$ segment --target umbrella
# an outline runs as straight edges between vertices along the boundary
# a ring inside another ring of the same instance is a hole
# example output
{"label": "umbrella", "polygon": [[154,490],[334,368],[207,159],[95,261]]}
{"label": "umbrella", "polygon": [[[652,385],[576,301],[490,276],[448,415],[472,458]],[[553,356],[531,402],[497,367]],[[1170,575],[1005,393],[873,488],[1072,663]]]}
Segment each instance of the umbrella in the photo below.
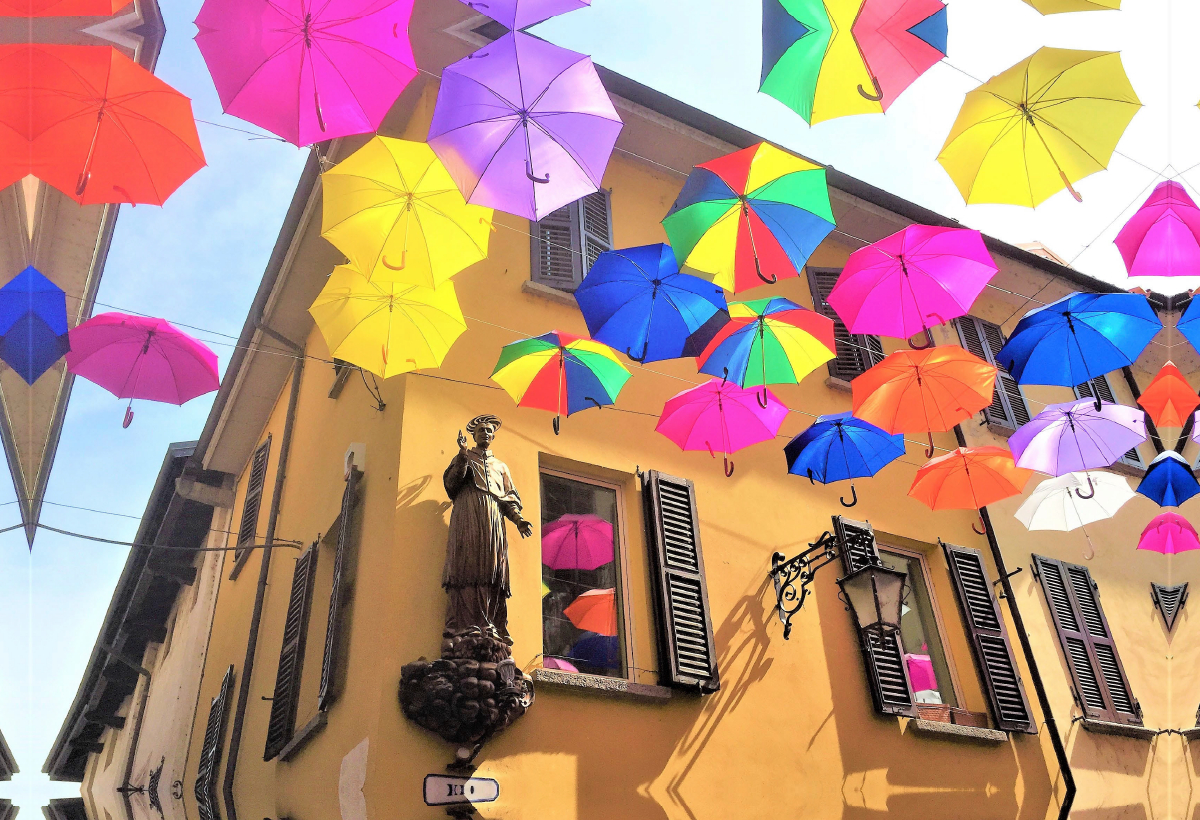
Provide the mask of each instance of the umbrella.
{"label": "umbrella", "polygon": [[798,275],[808,258],[835,226],[824,168],[763,142],[695,167],[662,223],[680,264],[734,293],[764,283],[773,284],[780,278]]}
{"label": "umbrella", "polygon": [[827,299],[852,334],[884,335],[904,339],[923,332],[926,336],[926,347],[933,344],[928,328],[968,314],[975,300],[998,270],[978,230],[911,225],[897,233],[853,252]]}
{"label": "umbrella", "polygon": [[614,588],[589,590],[581,594],[564,609],[564,613],[575,626],[579,629],[607,636],[617,636],[617,614]]}
{"label": "umbrella", "polygon": [[1187,381],[1183,374],[1172,362],[1168,361],[1160,369],[1137,401],[1158,427],[1183,427],[1187,418],[1200,406],[1200,398]]}
{"label": "umbrella", "polygon": [[[889,463],[905,454],[903,434],[891,434],[848,413],[818,416],[815,423],[791,440],[784,448],[789,473],[827,484],[835,481],[873,476]],[[841,500],[842,506],[851,507],[857,503],[857,496],[852,482],[852,501]]]}
{"label": "umbrella", "polygon": [[1137,488],[1138,492],[1163,507],[1169,506],[1177,507],[1200,492],[1200,485],[1187,461],[1179,454],[1173,450],[1166,450],[1152,461]]}
{"label": "umbrella", "polygon": [[1151,520],[1140,537],[1137,549],[1169,554],[1200,549],[1200,540],[1195,529],[1184,516],[1171,512],[1163,512]]}
{"label": "umbrella", "polygon": [[[1135,494],[1124,477],[1105,472],[1071,473],[1043,481],[1031,493],[1014,515],[1028,530],[1071,531],[1097,521],[1109,519]],[[1090,495],[1084,495],[1080,492],[1090,487]]]}
{"label": "umbrella", "polygon": [[968,93],[938,158],[967,203],[1005,203],[1034,207],[1065,187],[1079,200],[1072,183],[1106,167],[1123,132],[1141,105],[1123,69],[1119,53],[1044,48]]}
{"label": "umbrella", "polygon": [[1056,476],[1078,471],[1110,466],[1121,458],[1124,453],[1146,440],[1145,413],[1138,409],[1105,402],[1098,408],[1093,400],[1089,398],[1065,403],[1047,405],[1044,410],[1010,436],[1008,443],[1018,466]]}
{"label": "umbrella", "polygon": [[569,651],[568,657],[582,662],[594,667],[613,669],[620,667],[619,646],[619,638],[615,636],[609,636],[590,634],[582,638],[573,645]]}
{"label": "umbrella", "polygon": [[542,668],[547,669],[558,670],[575,673],[579,672],[578,668],[568,661],[558,658],[550,656],[544,656],[542,662]]}
{"label": "umbrella", "polygon": [[614,560],[614,531],[611,523],[593,515],[580,515],[566,514],[544,525],[542,529],[542,564],[553,569],[594,570]]}
{"label": "umbrella", "polygon": [[300,147],[343,136],[376,131],[397,98],[418,72],[407,33],[414,0],[206,0],[195,21],[199,33],[194,37],[216,86],[224,111],[263,128]]}
{"label": "umbrella", "polygon": [[652,362],[682,357],[688,338],[727,306],[722,289],[702,279],[679,272],[673,251],[666,244],[656,244],[601,253],[574,294],[592,337],[622,351],[637,362]]}
{"label": "umbrella", "polygon": [[560,14],[590,6],[592,0],[485,0],[459,0],[476,11],[485,14],[511,30],[520,30],[530,27]]}
{"label": "umbrella", "polygon": [[1082,11],[1105,10],[1116,10],[1120,8],[1121,0],[1025,0],[1025,2],[1044,15]]}
{"label": "umbrella", "polygon": [[686,451],[708,451],[714,458],[717,448],[724,454],[725,476],[732,476],[735,464],[727,457],[732,453],[756,443],[773,439],[777,434],[789,410],[768,390],[764,390],[768,406],[762,407],[755,392],[743,389],[725,380],[713,379],[705,383],[681,392],[666,402],[655,429]]}
{"label": "umbrella", "polygon": [[1131,365],[1163,326],[1145,295],[1130,293],[1089,294],[1074,293],[1024,315],[997,356],[997,362],[1022,384],[1074,386],[1116,369]]}
{"label": "umbrella", "polygon": [[466,327],[452,283],[444,282],[434,290],[406,284],[371,281],[349,265],[335,267],[322,290],[309,309],[329,348],[331,355],[385,378],[414,370],[440,366],[450,348]]}
{"label": "umbrella", "polygon": [[0,289],[0,357],[30,385],[69,351],[68,324],[64,292],[30,265]]}
{"label": "umbrella", "polygon": [[1195,350],[1200,351],[1200,299],[1192,298],[1176,323],[1176,328]]}
{"label": "umbrella", "polygon": [[622,123],[589,57],[514,31],[444,69],[427,139],[468,201],[536,221],[567,204],[598,190]]}
{"label": "umbrella", "polygon": [[66,355],[68,370],[97,384],[120,398],[130,399],[122,426],[128,427],[133,418],[132,401],[138,399],[181,405],[198,396],[217,390],[220,386],[216,355],[204,344],[179,330],[165,320],[111,312],[96,316],[70,330],[70,350]]}
{"label": "umbrella", "polygon": [[377,136],[322,175],[322,235],[346,255],[351,265],[371,278],[434,287],[487,256],[493,213],[492,209],[467,204],[440,161],[427,144]]}
{"label": "umbrella", "polygon": [[988,505],[1020,493],[1033,472],[1015,466],[1011,453],[1000,447],[986,446],[969,448],[961,447],[927,462],[917,472],[908,494],[934,510],[945,509],[970,509],[979,510]]}
{"label": "umbrella", "polygon": [[948,33],[946,5],[940,0],[864,0],[852,27],[852,34],[867,65],[874,88],[855,89],[860,95],[878,98],[882,109],[886,112],[895,99],[928,69],[946,57]]}
{"label": "umbrella", "polygon": [[919,351],[897,350],[851,382],[854,415],[877,426],[890,433],[925,432],[930,434],[926,456],[933,456],[932,432],[944,432],[992,404],[997,369],[958,346],[945,345]]}
{"label": "umbrella", "polygon": [[189,100],[113,47],[29,44],[0,46],[0,100],[7,100],[0,112],[0,131],[11,131],[0,159],[0,185],[31,173],[81,204],[120,203],[162,204],[168,196],[205,164]]}
{"label": "umbrella", "polygon": [[630,375],[610,348],[598,342],[557,331],[552,331],[544,335],[514,342],[504,346],[491,377],[522,407],[532,407],[557,413],[553,423],[555,435],[560,433],[560,418],[563,413],[569,415],[588,408],[613,404]]}
{"label": "umbrella", "polygon": [[12,16],[21,17],[108,17],[115,14],[129,4],[133,0],[0,0],[0,17]]}
{"label": "umbrella", "polygon": [[764,386],[759,402],[760,406],[766,407],[766,384],[797,384],[817,367],[835,357],[834,323],[831,319],[781,297],[773,297],[746,302],[734,302],[729,305],[730,321],[716,335],[702,354],[700,372],[729,379],[743,387]]}
{"label": "umbrella", "polygon": [[1200,211],[1179,182],[1168,180],[1159,184],[1141,207],[1121,229],[1114,241],[1120,252],[1129,276],[1200,276]]}

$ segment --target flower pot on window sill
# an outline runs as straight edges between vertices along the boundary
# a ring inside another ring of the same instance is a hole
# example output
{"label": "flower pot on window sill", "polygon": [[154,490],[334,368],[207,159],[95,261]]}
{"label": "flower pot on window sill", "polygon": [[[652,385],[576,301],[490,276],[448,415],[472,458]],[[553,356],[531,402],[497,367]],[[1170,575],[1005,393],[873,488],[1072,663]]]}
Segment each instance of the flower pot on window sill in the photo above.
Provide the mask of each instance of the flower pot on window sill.
{"label": "flower pot on window sill", "polygon": [[925,704],[917,703],[916,707],[919,718],[928,721],[944,723],[952,723],[952,707],[942,704]]}
{"label": "flower pot on window sill", "polygon": [[949,710],[950,714],[951,722],[957,725],[970,726],[978,728],[989,728],[989,723],[987,713],[978,713],[963,709],[951,707]]}

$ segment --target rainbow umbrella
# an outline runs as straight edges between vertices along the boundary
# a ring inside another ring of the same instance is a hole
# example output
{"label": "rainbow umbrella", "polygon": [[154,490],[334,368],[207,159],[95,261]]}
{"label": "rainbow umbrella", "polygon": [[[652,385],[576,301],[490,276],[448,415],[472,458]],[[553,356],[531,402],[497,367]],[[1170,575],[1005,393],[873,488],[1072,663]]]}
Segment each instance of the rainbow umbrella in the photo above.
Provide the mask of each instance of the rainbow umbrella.
{"label": "rainbow umbrella", "polygon": [[1185,517],[1176,513],[1164,512],[1152,519],[1140,537],[1137,549],[1157,552],[1161,554],[1171,554],[1200,549],[1200,540],[1195,529]]}
{"label": "rainbow umbrella", "polygon": [[765,283],[774,284],[779,278],[796,276],[814,250],[835,227],[824,168],[763,142],[695,167],[663,223],[679,264],[733,293]]}
{"label": "rainbow umbrella", "polygon": [[858,88],[858,93],[868,99],[877,98],[885,113],[899,95],[927,70],[946,57],[948,33],[946,5],[940,0],[865,0],[851,30],[866,65],[875,89]]}
{"label": "rainbow umbrella", "polygon": [[768,390],[764,390],[768,406],[762,407],[755,392],[743,389],[725,380],[714,379],[678,394],[666,402],[656,430],[686,451],[707,451],[714,457],[717,448],[723,452],[726,477],[732,476],[735,464],[728,459],[729,454],[756,443],[774,439],[789,410]]}
{"label": "rainbow umbrella", "polygon": [[1121,254],[1129,276],[1194,276],[1200,273],[1200,211],[1180,183],[1170,180],[1159,184],[1141,207],[1121,229],[1114,241]]}
{"label": "rainbow umbrella", "polygon": [[548,410],[556,413],[553,425],[556,436],[560,431],[560,418],[588,408],[613,404],[630,375],[610,347],[595,341],[556,331],[505,345],[491,377],[521,406]]}

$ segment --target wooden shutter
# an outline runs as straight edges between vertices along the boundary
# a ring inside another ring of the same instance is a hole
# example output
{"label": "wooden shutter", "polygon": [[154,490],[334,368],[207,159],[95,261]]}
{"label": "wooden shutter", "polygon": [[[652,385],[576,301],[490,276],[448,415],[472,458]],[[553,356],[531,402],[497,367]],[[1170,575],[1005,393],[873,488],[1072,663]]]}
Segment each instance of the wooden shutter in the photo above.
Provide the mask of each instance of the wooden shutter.
{"label": "wooden shutter", "polygon": [[966,315],[955,320],[961,343],[972,354],[997,367],[997,376],[992,403],[985,411],[988,422],[1015,430],[1029,421],[1031,416],[1020,386],[1007,370],[997,363],[996,357],[1006,341],[999,325]]}
{"label": "wooden shutter", "polygon": [[318,553],[318,543],[313,543],[296,561],[285,621],[283,639],[267,731],[264,760],[272,760],[293,737],[304,661],[305,648]]}
{"label": "wooden shutter", "polygon": [[[859,638],[867,674],[868,684],[876,710],[882,714],[916,716],[915,702],[903,657],[904,653],[901,637],[898,632],[884,635],[859,630]],[[881,563],[873,531],[869,523],[855,521],[836,515],[833,522],[845,571],[849,574],[863,567]]]}
{"label": "wooden shutter", "polygon": [[582,231],[583,268],[581,273],[585,276],[601,253],[612,249],[613,245],[611,226],[611,203],[609,191],[601,189],[582,198],[579,202]]}
{"label": "wooden shutter", "polygon": [[[1106,376],[1102,374],[1089,381],[1074,387],[1075,396],[1080,399],[1087,398],[1095,399],[1099,397],[1102,402],[1116,403],[1113,392]],[[1143,464],[1136,448],[1132,448],[1119,459],[1120,462],[1137,468],[1142,468]]]}
{"label": "wooden shutter", "polygon": [[234,666],[230,665],[226,672],[217,696],[212,699],[200,756],[195,787],[195,794],[200,820],[218,820],[216,786],[226,714],[233,681]]}
{"label": "wooden shutter", "polygon": [[945,553],[966,629],[997,727],[1004,730],[1036,733],[1036,727],[1017,667],[1007,631],[980,551],[942,543]]}
{"label": "wooden shutter", "polygon": [[1133,696],[1099,601],[1098,590],[1088,570],[1084,567],[1034,555],[1034,568],[1041,582],[1075,687],[1076,699],[1088,718],[1142,726],[1140,707]]}
{"label": "wooden shutter", "polygon": [[236,561],[245,551],[245,547],[253,544],[256,538],[259,515],[267,468],[271,442],[271,435],[255,451],[252,457],[247,482],[247,488],[243,505],[243,509],[234,556]]}
{"label": "wooden shutter", "polygon": [[352,466],[344,488],[334,563],[333,575],[318,698],[318,709],[325,712],[335,701],[339,693],[340,681],[339,661],[341,649],[345,609],[349,601],[350,574],[345,571],[352,528],[353,511],[357,498],[358,486],[362,473]]}
{"label": "wooden shutter", "polygon": [[580,250],[580,232],[577,203],[572,203],[549,214],[532,226],[532,281],[562,290],[573,291],[582,280],[583,271]]}
{"label": "wooden shutter", "polygon": [[1167,586],[1151,583],[1152,600],[1161,613],[1168,632],[1172,631],[1176,619],[1187,598],[1189,584],[1186,582],[1179,585]]}
{"label": "wooden shutter", "polygon": [[884,358],[880,337],[857,334],[850,334],[841,319],[826,300],[835,285],[841,270],[808,267],[807,271],[814,305],[819,312],[833,320],[835,329],[836,355],[827,365],[831,377],[848,381],[861,374]]}
{"label": "wooden shutter", "polygon": [[643,476],[643,496],[647,537],[652,567],[652,578],[655,591],[660,681],[678,687],[698,689],[705,693],[717,691],[720,685],[704,568],[693,482],[649,470]]}

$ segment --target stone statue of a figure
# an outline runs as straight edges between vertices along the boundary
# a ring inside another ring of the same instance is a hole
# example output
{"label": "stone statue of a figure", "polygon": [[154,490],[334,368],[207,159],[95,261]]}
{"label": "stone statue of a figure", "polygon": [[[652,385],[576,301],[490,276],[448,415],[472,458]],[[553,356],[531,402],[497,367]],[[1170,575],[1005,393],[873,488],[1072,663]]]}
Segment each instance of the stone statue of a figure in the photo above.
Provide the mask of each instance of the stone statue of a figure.
{"label": "stone statue of a figure", "polygon": [[459,634],[475,627],[510,644],[507,621],[507,599],[511,595],[507,539],[505,518],[513,522],[523,538],[533,534],[533,525],[521,516],[522,504],[507,466],[493,455],[490,447],[501,424],[500,418],[487,414],[478,416],[467,423],[466,430],[474,439],[475,447],[468,449],[468,441],[460,430],[457,441],[459,450],[443,475],[444,487],[453,504],[442,584],[449,597],[445,627],[448,634]]}

